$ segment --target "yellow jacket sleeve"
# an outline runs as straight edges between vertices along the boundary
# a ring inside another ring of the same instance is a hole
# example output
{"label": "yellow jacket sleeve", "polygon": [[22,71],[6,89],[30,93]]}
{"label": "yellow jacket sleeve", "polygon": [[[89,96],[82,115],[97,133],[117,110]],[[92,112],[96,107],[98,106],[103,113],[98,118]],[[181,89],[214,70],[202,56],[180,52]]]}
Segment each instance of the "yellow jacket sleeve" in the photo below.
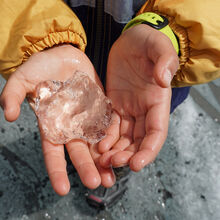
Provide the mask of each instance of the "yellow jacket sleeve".
{"label": "yellow jacket sleeve", "polygon": [[34,53],[55,45],[65,43],[70,43],[76,46],[84,52],[86,45],[86,38],[84,30],[79,20],[69,7],[61,0],[1,0],[0,5],[0,73],[7,79],[10,74],[15,71],[18,66],[28,59],[29,56]]}
{"label": "yellow jacket sleeve", "polygon": [[148,0],[142,8],[139,13],[151,11],[163,15],[169,19],[170,26],[174,32],[178,37],[180,46],[180,67],[172,82],[173,87],[189,86],[194,84],[205,83],[220,77],[220,0],[214,0],[210,1],[202,0]]}

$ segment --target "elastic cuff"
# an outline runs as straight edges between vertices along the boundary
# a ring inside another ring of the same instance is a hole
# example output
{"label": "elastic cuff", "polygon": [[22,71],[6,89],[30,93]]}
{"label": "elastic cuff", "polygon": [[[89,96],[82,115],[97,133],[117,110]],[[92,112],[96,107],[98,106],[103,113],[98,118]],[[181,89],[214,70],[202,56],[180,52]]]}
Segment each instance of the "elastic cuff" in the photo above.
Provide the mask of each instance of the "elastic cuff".
{"label": "elastic cuff", "polygon": [[65,31],[52,33],[49,33],[46,37],[36,42],[30,46],[28,47],[23,47],[22,50],[24,51],[23,62],[24,62],[33,54],[37,52],[39,52],[45,49],[53,47],[53,46],[66,43],[71,44],[77,47],[84,52],[85,51],[86,43],[83,37],[76,33],[69,30]]}
{"label": "elastic cuff", "polygon": [[[23,63],[33,54],[44,50],[48,48],[50,48],[56,45],[63,44],[71,44],[78,48],[84,52],[86,47],[86,40],[79,34],[70,30],[65,31],[52,33],[49,33],[47,36],[42,39],[37,41],[30,45],[21,47],[22,53],[23,51],[23,56],[21,62],[17,65],[8,69],[4,69],[4,70],[1,74],[7,81],[9,77],[22,63]],[[27,41],[31,41],[34,39],[29,40],[26,36]]]}
{"label": "elastic cuff", "polygon": [[170,27],[178,38],[179,42],[180,54],[179,60],[180,62],[180,66],[183,65],[187,62],[190,55],[189,43],[187,31],[183,28],[181,26],[177,25],[173,18],[168,18],[170,23],[169,24]]}
{"label": "elastic cuff", "polygon": [[180,54],[179,59],[179,68],[176,73],[171,83],[172,87],[179,87],[190,86],[184,82],[186,82],[186,77],[182,70],[183,70],[186,63],[187,63],[190,56],[190,51],[188,35],[186,29],[176,24],[175,20],[173,18],[169,18],[170,23],[170,26],[177,37],[178,37],[179,43]]}

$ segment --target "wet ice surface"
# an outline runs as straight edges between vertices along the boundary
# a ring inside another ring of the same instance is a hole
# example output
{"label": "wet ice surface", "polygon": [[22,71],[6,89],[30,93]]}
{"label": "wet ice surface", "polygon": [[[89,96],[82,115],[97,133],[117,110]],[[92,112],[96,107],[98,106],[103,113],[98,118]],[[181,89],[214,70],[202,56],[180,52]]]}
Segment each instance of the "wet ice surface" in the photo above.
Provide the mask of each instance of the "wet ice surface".
{"label": "wet ice surface", "polygon": [[155,162],[140,172],[132,174],[128,184],[129,188],[122,199],[113,207],[105,211],[100,213],[88,206],[85,201],[84,196],[85,191],[76,173],[72,173],[69,175],[71,182],[71,190],[68,196],[62,197],[57,196],[52,190],[44,167],[37,124],[34,114],[30,109],[27,103],[22,104],[22,113],[17,122],[11,124],[4,121],[1,109],[0,112],[0,219],[9,220],[40,220],[47,219],[60,220],[79,219],[83,220],[98,219],[112,219],[116,220],[121,219],[131,220],[135,219],[160,220],[166,219],[171,220],[181,219],[182,220],[213,220],[220,219],[220,133],[220,124],[209,116],[189,97],[187,101],[178,108],[171,117],[169,133],[167,140],[160,154],[157,158]]}

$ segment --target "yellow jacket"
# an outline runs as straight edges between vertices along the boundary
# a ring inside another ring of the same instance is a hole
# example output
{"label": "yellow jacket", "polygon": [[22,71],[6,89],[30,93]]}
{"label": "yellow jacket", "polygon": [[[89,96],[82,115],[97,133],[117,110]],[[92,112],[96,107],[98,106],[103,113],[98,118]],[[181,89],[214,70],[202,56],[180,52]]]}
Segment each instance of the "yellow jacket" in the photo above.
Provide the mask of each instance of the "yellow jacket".
{"label": "yellow jacket", "polygon": [[[0,73],[7,79],[10,74],[15,71],[17,67],[27,60],[30,55],[36,52],[40,51],[58,44],[67,43],[71,43],[84,51],[86,46],[86,38],[84,30],[79,20],[67,5],[61,0],[1,0],[0,5]],[[179,39],[181,55],[180,58],[180,67],[172,82],[172,85],[178,87],[208,82],[220,77],[220,0],[148,0],[143,6],[139,13],[151,11],[164,15],[169,19],[171,27]]]}

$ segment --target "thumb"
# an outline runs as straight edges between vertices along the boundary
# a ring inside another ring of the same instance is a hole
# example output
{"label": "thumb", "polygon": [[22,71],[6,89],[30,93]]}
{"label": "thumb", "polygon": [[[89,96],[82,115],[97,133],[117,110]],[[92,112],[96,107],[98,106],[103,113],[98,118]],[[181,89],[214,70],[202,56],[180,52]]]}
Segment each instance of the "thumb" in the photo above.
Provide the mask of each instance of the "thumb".
{"label": "thumb", "polygon": [[25,88],[22,83],[23,82],[16,77],[16,73],[17,72],[13,73],[7,82],[0,96],[0,104],[4,111],[5,119],[10,122],[14,121],[19,117],[20,113],[20,106],[26,96],[26,92]]}
{"label": "thumb", "polygon": [[169,87],[174,76],[179,66],[179,60],[177,55],[176,52],[175,53],[167,54],[160,56],[155,65],[154,70],[154,77],[158,85],[159,85],[164,88],[165,88]]}
{"label": "thumb", "polygon": [[148,39],[148,48],[147,46],[148,57],[153,61],[154,65],[154,70],[153,74],[157,84],[162,87],[165,88],[169,87],[172,79],[176,72],[179,66],[179,58],[177,53],[170,39],[164,34],[159,31],[155,30],[152,30],[150,35]]}

